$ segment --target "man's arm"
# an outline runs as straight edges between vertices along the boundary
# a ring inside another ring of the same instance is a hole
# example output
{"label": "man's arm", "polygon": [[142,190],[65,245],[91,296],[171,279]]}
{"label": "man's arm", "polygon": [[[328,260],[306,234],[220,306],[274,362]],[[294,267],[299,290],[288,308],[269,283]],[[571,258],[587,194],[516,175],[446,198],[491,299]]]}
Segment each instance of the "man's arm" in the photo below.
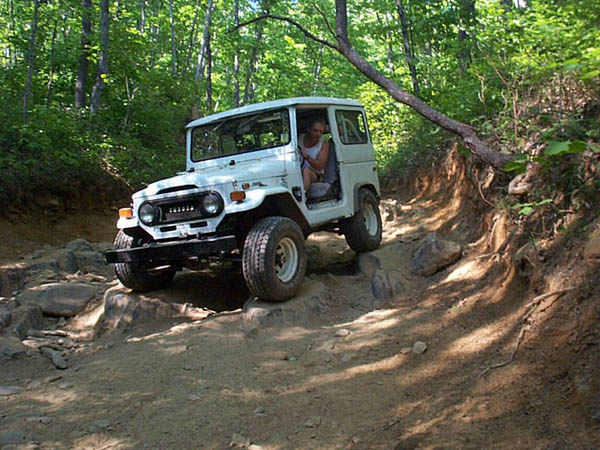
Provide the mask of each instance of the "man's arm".
{"label": "man's arm", "polygon": [[329,142],[323,142],[322,146],[317,158],[313,158],[307,155],[305,159],[308,161],[313,168],[319,171],[324,170],[328,160],[329,152]]}

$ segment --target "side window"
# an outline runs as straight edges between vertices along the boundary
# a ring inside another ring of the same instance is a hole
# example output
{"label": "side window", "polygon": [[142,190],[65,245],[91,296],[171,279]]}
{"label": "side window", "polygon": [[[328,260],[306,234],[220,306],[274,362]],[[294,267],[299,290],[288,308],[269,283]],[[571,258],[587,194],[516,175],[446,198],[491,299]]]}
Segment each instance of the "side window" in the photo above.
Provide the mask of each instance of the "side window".
{"label": "side window", "polygon": [[362,112],[353,110],[336,110],[335,114],[337,127],[340,138],[343,144],[358,144],[367,142],[366,124]]}

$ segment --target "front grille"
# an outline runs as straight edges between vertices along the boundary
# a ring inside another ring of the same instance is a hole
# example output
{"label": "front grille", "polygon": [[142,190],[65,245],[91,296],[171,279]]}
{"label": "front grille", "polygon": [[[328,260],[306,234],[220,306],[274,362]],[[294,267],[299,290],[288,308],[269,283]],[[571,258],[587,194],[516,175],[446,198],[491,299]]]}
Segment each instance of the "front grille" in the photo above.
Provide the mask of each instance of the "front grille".
{"label": "front grille", "polygon": [[160,210],[159,219],[154,225],[163,225],[180,222],[196,221],[197,220],[215,216],[207,214],[202,206],[202,202],[205,196],[211,192],[203,192],[203,193],[180,196],[170,197],[158,200],[148,202]]}
{"label": "front grille", "polygon": [[201,196],[197,198],[185,201],[181,201],[172,203],[161,204],[157,205],[161,211],[161,223],[170,223],[191,220],[198,219],[204,217],[203,211],[200,205]]}

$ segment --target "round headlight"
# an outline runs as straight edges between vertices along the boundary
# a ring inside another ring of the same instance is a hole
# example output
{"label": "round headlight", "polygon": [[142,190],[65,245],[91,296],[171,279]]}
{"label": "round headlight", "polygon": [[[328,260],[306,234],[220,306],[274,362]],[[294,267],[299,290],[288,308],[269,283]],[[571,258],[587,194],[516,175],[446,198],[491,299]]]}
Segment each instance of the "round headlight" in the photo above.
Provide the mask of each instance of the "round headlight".
{"label": "round headlight", "polygon": [[218,194],[214,193],[209,193],[203,197],[202,202],[202,206],[207,215],[216,215],[220,213],[222,208],[222,202],[221,198]]}
{"label": "round headlight", "polygon": [[146,202],[141,205],[138,211],[138,216],[142,223],[146,225],[151,225],[158,221],[159,217],[159,210],[149,203]]}

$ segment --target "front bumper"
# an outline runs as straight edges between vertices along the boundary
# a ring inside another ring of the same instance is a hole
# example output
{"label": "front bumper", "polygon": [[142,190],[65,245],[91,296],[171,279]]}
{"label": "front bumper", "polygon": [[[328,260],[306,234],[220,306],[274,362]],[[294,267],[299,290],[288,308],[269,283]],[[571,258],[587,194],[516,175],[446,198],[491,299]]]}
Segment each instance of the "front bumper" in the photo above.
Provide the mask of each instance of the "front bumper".
{"label": "front bumper", "polygon": [[229,236],[201,239],[197,239],[179,242],[153,243],[143,247],[135,248],[124,250],[111,250],[104,253],[106,263],[158,262],[170,262],[183,260],[194,257],[212,255],[222,252],[227,252],[237,248],[237,241],[235,236]]}

